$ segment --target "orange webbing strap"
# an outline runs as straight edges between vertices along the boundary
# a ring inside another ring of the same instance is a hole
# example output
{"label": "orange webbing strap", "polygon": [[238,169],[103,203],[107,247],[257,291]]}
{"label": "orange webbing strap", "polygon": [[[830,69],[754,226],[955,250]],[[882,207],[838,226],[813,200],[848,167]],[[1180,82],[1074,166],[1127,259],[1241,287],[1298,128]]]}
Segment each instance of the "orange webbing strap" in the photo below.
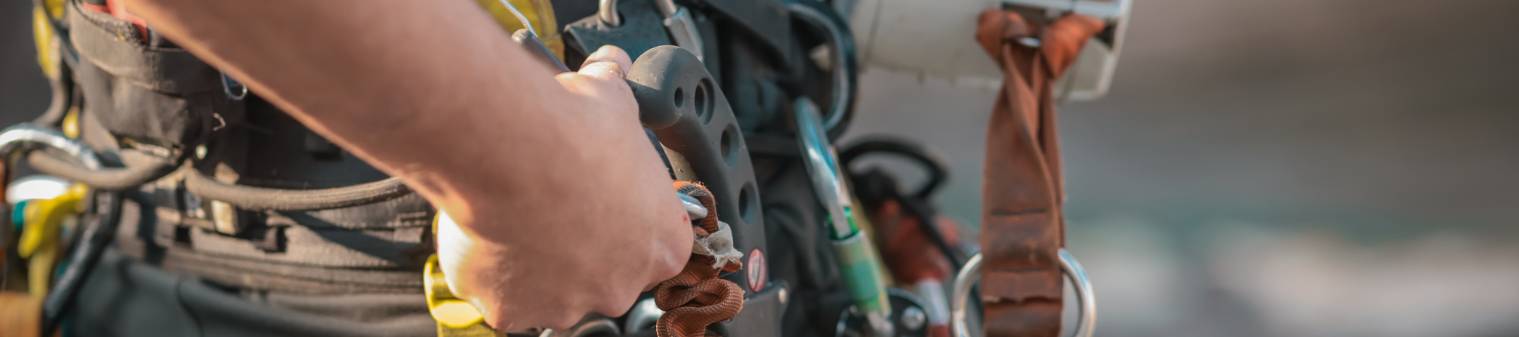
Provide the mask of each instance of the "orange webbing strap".
{"label": "orange webbing strap", "polygon": [[[706,328],[711,324],[732,318],[743,309],[743,291],[736,283],[718,277],[720,273],[736,271],[741,266],[736,262],[728,263],[717,268],[714,257],[694,254],[677,276],[656,285],[654,296],[656,305],[666,313],[656,322],[655,329],[658,337],[705,337]],[[699,220],[694,228],[698,239],[718,231],[719,227],[714,196],[702,185],[692,182],[676,181],[675,186],[677,191],[696,198],[710,211],[705,218]]]}
{"label": "orange webbing strap", "polygon": [[985,310],[983,324],[987,337],[1028,336],[1051,337],[1060,334],[1063,278],[1057,253],[1064,244],[1064,225],[1061,210],[1063,195],[1051,85],[1073,61],[1088,38],[1100,31],[1104,24],[1097,19],[1079,15],[1065,16],[1044,27],[1037,27],[1013,12],[995,9],[983,12],[979,18],[976,39],[1004,71],[1004,83],[989,122],[983,189],[983,230],[981,241],[985,261],[981,278],[981,295]]}
{"label": "orange webbing strap", "polygon": [[14,292],[0,292],[0,335],[15,337],[37,337],[41,335],[42,319],[42,302],[40,298],[26,293]]}

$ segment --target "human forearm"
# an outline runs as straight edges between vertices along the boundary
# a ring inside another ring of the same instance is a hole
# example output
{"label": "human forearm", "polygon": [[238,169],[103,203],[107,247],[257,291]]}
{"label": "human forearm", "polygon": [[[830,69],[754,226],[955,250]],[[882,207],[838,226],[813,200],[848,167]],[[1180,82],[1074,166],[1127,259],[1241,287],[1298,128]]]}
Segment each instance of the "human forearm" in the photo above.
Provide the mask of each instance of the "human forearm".
{"label": "human forearm", "polygon": [[[280,0],[252,1],[134,0],[128,8],[146,19],[153,27],[211,63],[247,83],[256,92],[346,148],[394,175],[401,176],[435,199],[457,199],[476,186],[517,186],[528,189],[536,185],[512,180],[549,178],[556,172],[534,162],[556,162],[573,168],[578,158],[550,150],[573,145],[569,130],[574,122],[555,112],[551,103],[571,101],[569,92],[553,84],[552,71],[529,59],[472,1],[408,1],[400,0],[330,1]],[[494,180],[495,184],[482,184],[482,179]]]}
{"label": "human forearm", "polygon": [[[439,224],[438,257],[452,291],[476,306],[491,326],[506,330],[528,327],[566,328],[590,310],[613,316],[624,312],[647,286],[674,275],[689,257],[692,239],[691,224],[673,194],[670,177],[638,123],[636,102],[622,75],[631,62],[619,48],[604,48],[590,55],[577,72],[555,74],[516,45],[470,0],[270,0],[260,1],[130,0],[129,7],[160,31],[204,59],[249,84],[250,88],[311,127],[378,167],[404,180],[455,221]],[[608,255],[602,248],[620,249]]]}

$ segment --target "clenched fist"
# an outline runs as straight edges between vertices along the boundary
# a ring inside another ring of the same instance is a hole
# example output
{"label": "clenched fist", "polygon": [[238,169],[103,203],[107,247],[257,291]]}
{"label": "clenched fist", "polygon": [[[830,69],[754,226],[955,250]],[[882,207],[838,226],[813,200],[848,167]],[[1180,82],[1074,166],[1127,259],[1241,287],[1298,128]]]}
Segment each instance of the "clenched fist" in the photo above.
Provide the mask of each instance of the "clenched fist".
{"label": "clenched fist", "polygon": [[[476,195],[464,194],[469,210],[444,209],[451,215],[461,211],[472,214],[466,219],[454,216],[457,223],[439,223],[438,244],[440,263],[453,293],[480,309],[489,325],[504,332],[536,327],[565,328],[592,312],[615,316],[628,310],[641,291],[678,273],[690,254],[692,235],[689,219],[678,202],[665,169],[639,123],[636,103],[622,76],[631,63],[625,51],[606,46],[589,57],[579,72],[559,74],[555,79],[577,98],[549,108],[546,113],[570,114],[581,127],[573,144],[541,144],[560,147],[558,151],[578,160],[539,162],[557,172],[539,179],[540,186],[481,186]],[[493,205],[491,200],[518,200],[516,205]],[[564,166],[565,162],[595,163],[591,165]],[[522,193],[532,193],[532,198],[523,201]]]}

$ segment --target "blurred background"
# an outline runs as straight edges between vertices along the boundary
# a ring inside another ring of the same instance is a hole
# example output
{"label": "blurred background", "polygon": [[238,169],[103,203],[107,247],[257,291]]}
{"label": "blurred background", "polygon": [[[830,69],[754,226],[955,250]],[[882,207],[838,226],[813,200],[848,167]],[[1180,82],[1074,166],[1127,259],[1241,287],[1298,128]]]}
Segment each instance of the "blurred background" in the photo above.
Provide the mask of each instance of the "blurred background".
{"label": "blurred background", "polygon": [[[1519,336],[1519,206],[1519,108],[1515,108],[1514,80],[1519,77],[1518,0],[1394,1],[1370,0],[1289,0],[1255,1],[1143,0],[1135,3],[1125,49],[1111,93],[1099,101],[1063,104],[1061,128],[1068,183],[1069,246],[1089,268],[1099,298],[1099,336]],[[938,202],[947,214],[969,225],[979,220],[979,180],[986,119],[995,95],[994,89],[871,68],[867,71],[851,136],[888,132],[923,140],[954,164],[952,181]],[[36,66],[31,38],[30,1],[2,1],[0,9],[0,125],[28,120],[46,108],[49,92]]]}
{"label": "blurred background", "polygon": [[[1205,1],[1201,0],[1141,0],[1134,3],[1127,41],[1110,95],[1097,101],[1064,103],[1060,113],[1068,192],[1068,246],[1086,264],[1099,297],[1099,336],[1519,336],[1519,177],[1519,108],[1514,102],[1519,56],[1519,0],[1408,1],[1346,0]],[[944,211],[967,225],[979,221],[979,183],[986,120],[996,92],[974,86],[873,69],[866,72],[852,135],[887,132],[925,140],[954,164],[954,178],[939,202]]]}

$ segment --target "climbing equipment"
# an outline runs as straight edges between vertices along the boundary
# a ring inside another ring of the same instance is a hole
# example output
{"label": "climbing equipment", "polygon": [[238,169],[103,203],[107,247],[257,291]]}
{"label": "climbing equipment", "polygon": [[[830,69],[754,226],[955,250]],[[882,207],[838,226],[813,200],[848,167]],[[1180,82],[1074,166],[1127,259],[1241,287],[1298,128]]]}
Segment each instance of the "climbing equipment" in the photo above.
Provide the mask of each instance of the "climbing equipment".
{"label": "climbing equipment", "polygon": [[[738,271],[743,254],[734,249],[731,227],[719,220],[711,209],[715,209],[715,201],[711,192],[696,182],[676,181],[674,189],[692,221],[695,233],[692,256],[680,274],[656,285],[653,298],[664,315],[657,319],[656,330],[659,337],[702,337],[708,325],[731,318],[742,310],[743,290],[731,281],[717,278],[718,274]],[[424,268],[424,293],[429,313],[437,322],[437,336],[445,337],[496,336],[497,332],[484,323],[484,318],[478,309],[452,293],[439,262],[438,255],[430,256]],[[452,223],[451,219],[441,211],[433,224],[435,233],[439,223]],[[587,330],[583,324],[575,326],[574,331]],[[609,331],[619,331],[614,323]],[[578,332],[570,336],[582,336]]]}
{"label": "climbing equipment", "polygon": [[559,25],[555,15],[553,6],[549,0],[475,0],[479,5],[486,10],[499,25],[507,32],[515,32],[524,28],[535,35],[554,56],[562,58],[564,46],[558,30]]}
{"label": "climbing equipment", "polygon": [[[1001,67],[1004,75],[1004,86],[998,97],[989,125],[983,186],[982,245],[981,297],[984,308],[983,326],[987,336],[1057,336],[1060,330],[1063,301],[1063,275],[1062,262],[1070,254],[1061,254],[1064,245],[1063,192],[1051,85],[1070,65],[1085,42],[1104,27],[1103,21],[1077,14],[1062,17],[1047,26],[1037,25],[1014,12],[994,9],[983,12],[979,18],[976,39]],[[1083,306],[1087,308],[1091,298],[1089,290],[1083,297]],[[956,283],[970,282],[967,277],[960,277]],[[1090,335],[1091,329],[1077,330]],[[961,329],[957,335],[969,333]]]}
{"label": "climbing equipment", "polygon": [[[655,330],[658,337],[705,337],[708,325],[733,318],[743,309],[744,290],[731,280],[717,278],[720,273],[738,271],[742,264],[739,259],[742,255],[731,246],[731,237],[722,240],[722,235],[731,235],[729,228],[718,220],[714,213],[705,217],[692,219],[697,241],[692,256],[680,273],[668,280],[659,283],[654,290],[655,305],[666,312],[656,322]],[[698,199],[705,209],[716,209],[715,199],[711,192],[698,183],[677,180],[675,187],[678,193]]]}
{"label": "climbing equipment", "polygon": [[[682,6],[676,4],[674,0],[654,0],[654,4],[663,17],[662,24],[667,29],[673,45],[681,47],[696,56],[698,60],[703,60],[705,49],[703,45],[703,41],[690,13]],[[613,27],[621,26],[622,22],[621,16],[618,12],[618,0],[599,0],[596,17],[605,25]]]}
{"label": "climbing equipment", "polygon": [[[921,146],[900,138],[873,135],[864,137],[843,147],[840,153],[841,167],[848,170],[851,184],[861,199],[861,203],[875,229],[879,249],[894,282],[899,285],[908,287],[921,299],[922,307],[915,313],[908,310],[898,321],[927,330],[925,335],[933,337],[949,337],[950,298],[945,287],[953,272],[963,265],[963,258],[956,235],[958,224],[940,216],[928,200],[947,179],[947,166],[938,156]],[[920,186],[904,192],[897,178],[882,167],[855,165],[865,159],[878,156],[892,156],[906,159],[923,171],[924,181]],[[921,321],[909,316],[921,316]]]}
{"label": "climbing equipment", "polygon": [[[1074,292],[1078,298],[1078,324],[1072,331],[1072,336],[1090,337],[1093,333],[1096,319],[1095,299],[1092,290],[1091,282],[1084,269],[1068,251],[1062,248],[1059,252],[1060,268],[1066,279],[1076,287]],[[983,258],[982,254],[976,254],[970,258],[957,275],[953,286],[952,309],[952,328],[955,333],[955,337],[971,337],[968,320],[972,288],[981,267]]]}
{"label": "climbing equipment", "polygon": [[[496,332],[484,324],[484,317],[479,310],[464,300],[456,296],[449,287],[436,253],[428,257],[423,270],[424,296],[429,314],[436,322],[437,337],[460,337],[497,336]],[[431,226],[436,234],[439,222],[452,222],[445,213],[439,212]]]}
{"label": "climbing equipment", "polygon": [[13,216],[22,227],[21,235],[17,247],[19,256],[28,260],[29,266],[28,279],[29,292],[35,296],[41,297],[46,295],[62,248],[60,239],[65,221],[82,212],[82,201],[88,190],[83,186],[77,185],[66,190],[63,194],[53,198],[27,201],[19,203]]}
{"label": "climbing equipment", "polygon": [[[987,207],[982,256],[968,259],[926,200],[943,180],[942,165],[924,164],[933,177],[922,188],[900,189],[882,175],[848,169],[856,149],[922,156],[906,142],[867,140],[833,154],[832,144],[851,120],[858,75],[854,38],[838,4],[819,1],[603,0],[578,12],[569,0],[475,0],[519,43],[551,65],[564,71],[603,45],[619,45],[636,60],[626,77],[639,104],[640,118],[671,174],[689,193],[678,193],[700,229],[688,267],[621,318],[593,318],[557,335],[579,336],[595,332],[697,337],[712,332],[727,336],[944,336],[947,315],[959,334],[976,298],[995,299],[984,304],[992,337],[1021,332],[1044,337],[1059,329],[1060,280],[1071,278],[1082,303],[1080,334],[1090,333],[1092,298],[1080,266],[1061,247],[1059,167],[1050,105],[1054,82],[1070,65],[1091,25],[982,23],[982,43],[1004,69],[1005,83],[988,146]],[[440,335],[495,335],[469,303],[453,297],[432,253],[434,220],[445,218],[401,182],[369,167],[286,116],[235,81],[147,29],[111,13],[111,1],[37,0],[36,21],[40,64],[54,85],[54,104],[33,129],[19,128],[0,133],[0,143],[33,136],[57,149],[0,148],[39,171],[90,187],[75,202],[89,208],[70,263],[42,303],[44,330],[52,332],[93,262],[116,232],[139,234],[115,242],[123,256],[158,259],[164,269],[186,273],[230,288],[272,292],[422,294]],[[129,218],[118,232],[123,199],[154,218]],[[941,294],[950,270],[961,270],[950,295]],[[1109,30],[1096,33],[1111,49],[1122,36]],[[1031,265],[1009,265],[1008,256],[1035,256]],[[980,265],[983,296],[970,295]],[[67,137],[55,137],[54,129],[72,130]],[[1071,26],[1083,34],[1062,35]]]}
{"label": "climbing equipment", "polygon": [[[98,222],[85,227],[69,258],[70,262],[50,289],[46,284],[32,286],[33,295],[42,296],[42,329],[43,335],[51,335],[59,322],[59,314],[69,306],[83,281],[93,269],[110,238],[115,234],[115,226],[120,214],[120,198],[112,193],[105,193],[109,200]],[[45,276],[32,275],[34,281],[46,282],[53,272],[51,259],[44,250],[56,248],[56,231],[56,224],[46,223],[52,221],[61,221],[61,217],[75,210],[86,192],[81,189],[75,189],[50,201],[43,201],[37,213],[22,215],[23,224],[32,225],[32,231],[24,232],[22,240],[17,246],[28,255],[40,254],[41,259],[33,264],[34,272]],[[0,132],[0,158],[9,158],[20,153],[42,155],[47,150],[61,152],[69,155],[87,170],[102,170],[100,161],[95,152],[82,144],[54,130],[27,124],[8,127]]]}
{"label": "climbing equipment", "polygon": [[853,298],[855,309],[863,313],[874,335],[891,337],[893,328],[890,318],[892,309],[886,295],[886,282],[882,279],[883,271],[880,259],[868,234],[857,223],[858,214],[852,202],[853,196],[847,185],[833,148],[828,142],[816,107],[809,99],[801,98],[794,107],[795,117],[804,166],[812,179],[813,187],[828,216],[826,224],[844,282]]}

